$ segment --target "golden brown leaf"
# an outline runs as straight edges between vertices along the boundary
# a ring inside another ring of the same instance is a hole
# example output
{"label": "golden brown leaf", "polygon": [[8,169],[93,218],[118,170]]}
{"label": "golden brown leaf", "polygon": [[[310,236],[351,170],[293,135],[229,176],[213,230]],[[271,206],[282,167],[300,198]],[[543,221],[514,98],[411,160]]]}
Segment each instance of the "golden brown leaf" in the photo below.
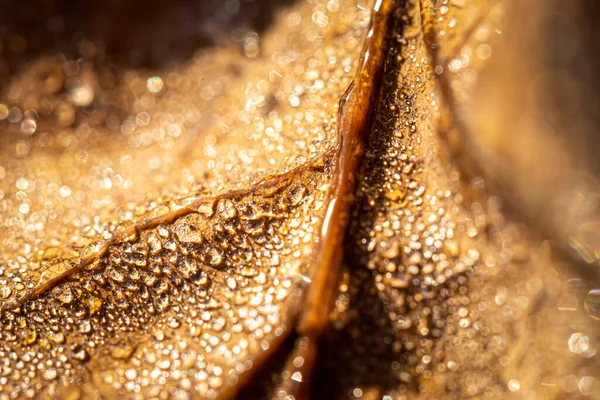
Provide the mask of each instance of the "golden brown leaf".
{"label": "golden brown leaf", "polygon": [[[576,19],[576,12],[558,2],[477,0],[300,1],[276,6],[269,1],[194,2],[182,0],[145,9],[136,3],[106,1],[106,7],[40,4],[38,19],[28,5],[9,4],[13,18],[3,18],[0,111],[0,246],[0,397],[97,398],[360,398],[561,398],[572,393],[593,397],[599,292],[593,291],[598,244],[594,178],[574,179],[576,144],[564,150],[537,128],[545,117],[559,131],[575,116],[572,106],[557,117],[537,112],[547,106],[541,94],[553,78],[580,100],[584,84],[545,59],[533,49],[557,9]],[[555,189],[561,198],[536,214]],[[530,89],[528,82],[537,71],[547,72]],[[567,256],[566,242],[582,261]],[[595,130],[577,125],[578,132]]]}

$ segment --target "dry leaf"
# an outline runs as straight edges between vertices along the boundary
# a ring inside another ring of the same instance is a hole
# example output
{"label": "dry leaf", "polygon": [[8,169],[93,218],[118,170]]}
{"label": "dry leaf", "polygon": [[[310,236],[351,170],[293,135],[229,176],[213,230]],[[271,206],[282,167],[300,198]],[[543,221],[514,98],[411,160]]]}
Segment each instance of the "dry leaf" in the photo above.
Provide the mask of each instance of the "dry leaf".
{"label": "dry leaf", "polygon": [[[559,222],[523,225],[550,190],[555,173],[523,174],[523,179],[507,179],[537,162],[527,154],[548,137],[525,123],[535,112],[527,97],[514,94],[541,63],[524,59],[519,37],[522,12],[540,2],[435,0],[303,1],[275,5],[268,1],[180,2],[170,4],[106,2],[104,7],[57,4],[36,7],[10,3],[3,18],[0,111],[1,140],[0,176],[0,398],[289,398],[563,398],[568,392],[594,397],[598,304],[591,267],[597,260],[596,188],[578,183],[558,186],[567,199],[552,206],[546,215],[555,215],[568,204],[570,225]],[[570,153],[550,144],[540,150],[540,158],[551,161],[562,154],[567,161],[555,166],[564,182],[578,172],[569,165]],[[576,261],[554,253],[546,237],[571,244],[588,267],[570,268]],[[509,115],[521,136],[500,137]],[[544,19],[535,17],[530,38],[538,37]]]}

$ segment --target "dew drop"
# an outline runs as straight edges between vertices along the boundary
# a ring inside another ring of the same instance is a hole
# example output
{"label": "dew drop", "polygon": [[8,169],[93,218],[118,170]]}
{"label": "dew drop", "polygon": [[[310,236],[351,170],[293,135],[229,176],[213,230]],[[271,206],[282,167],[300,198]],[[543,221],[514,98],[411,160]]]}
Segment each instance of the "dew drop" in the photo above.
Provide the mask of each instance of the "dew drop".
{"label": "dew drop", "polygon": [[147,81],[147,86],[148,90],[152,93],[157,93],[161,91],[163,89],[164,85],[163,81],[160,76],[156,76],[149,78]]}
{"label": "dew drop", "polygon": [[49,339],[58,344],[61,344],[65,343],[66,339],[63,333],[59,332],[57,333],[53,333],[49,335]]}
{"label": "dew drop", "polygon": [[169,296],[165,293],[163,293],[156,298],[155,303],[158,309],[162,311],[163,311],[168,308],[170,301]]}
{"label": "dew drop", "polygon": [[218,332],[222,331],[226,324],[226,319],[222,317],[219,317],[214,321],[212,325],[212,329],[217,332]]}
{"label": "dew drop", "polygon": [[191,274],[190,279],[194,284],[202,286],[208,284],[209,280],[208,275],[203,271],[199,270]]}
{"label": "dew drop", "polygon": [[34,344],[37,338],[37,331],[34,329],[30,329],[26,331],[24,336],[23,339],[23,344],[28,345]]}
{"label": "dew drop", "polygon": [[75,106],[85,107],[89,105],[93,102],[95,94],[93,88],[89,85],[82,85],[73,89],[70,94],[71,101]]}
{"label": "dew drop", "polygon": [[46,380],[53,380],[57,378],[58,374],[56,370],[57,369],[50,368],[52,369],[47,369],[42,372],[42,377]]}
{"label": "dew drop", "polygon": [[246,57],[250,58],[254,58],[258,56],[260,52],[260,39],[259,35],[255,32],[249,32],[243,39],[242,43],[242,47],[243,53]]}
{"label": "dew drop", "polygon": [[73,302],[74,298],[73,292],[72,291],[68,286],[64,286],[57,289],[56,298],[64,304],[69,304]]}
{"label": "dew drop", "polygon": [[29,119],[25,119],[21,124],[21,132],[26,135],[31,135],[35,132],[37,128],[37,124],[35,120]]}
{"label": "dew drop", "polygon": [[125,373],[125,377],[129,380],[134,380],[137,376],[137,371],[134,369],[128,369]]}
{"label": "dew drop", "polygon": [[600,289],[596,289],[589,291],[584,301],[584,306],[586,311],[592,318],[600,320]]}
{"label": "dew drop", "polygon": [[173,230],[179,241],[183,243],[189,243],[198,244],[202,243],[202,235],[199,229],[200,224],[202,220],[201,215],[193,213],[195,214],[190,214],[178,219],[174,225]]}
{"label": "dew drop", "polygon": [[0,298],[5,299],[9,297],[12,293],[12,289],[7,285],[0,285]]}
{"label": "dew drop", "polygon": [[156,234],[152,233],[147,237],[148,246],[149,244],[151,254],[157,254],[161,251],[162,247],[162,244],[159,238]]}
{"label": "dew drop", "polygon": [[594,377],[590,376],[584,376],[580,379],[579,384],[579,389],[581,393],[585,396],[589,396],[593,393],[595,380]]}
{"label": "dew drop", "polygon": [[214,266],[218,266],[222,263],[223,259],[221,251],[215,248],[210,248],[208,251],[208,261],[210,265]]}
{"label": "dew drop", "polygon": [[294,185],[291,187],[287,193],[287,196],[291,206],[296,206],[302,201],[305,196],[307,192],[306,188],[303,184],[299,183],[301,184]]}
{"label": "dew drop", "polygon": [[114,281],[119,283],[123,282],[125,278],[124,274],[120,271],[113,267],[108,267],[105,272],[106,276],[113,280]]}
{"label": "dew drop", "polygon": [[79,326],[79,331],[82,333],[90,333],[92,330],[92,326],[89,320],[82,320]]}
{"label": "dew drop", "polygon": [[152,334],[153,337],[158,341],[163,341],[165,338],[165,334],[163,330],[157,329]]}
{"label": "dew drop", "polygon": [[237,287],[237,283],[235,279],[236,278],[230,277],[228,278],[227,279],[227,286],[232,290],[233,290]]}
{"label": "dew drop", "polygon": [[210,377],[208,381],[210,387],[217,389],[221,387],[223,385],[223,381],[222,378],[218,377]]}
{"label": "dew drop", "polygon": [[511,379],[508,383],[508,388],[511,392],[515,392],[520,390],[521,386],[520,382],[516,379]]}
{"label": "dew drop", "polygon": [[214,204],[211,202],[204,202],[199,205],[197,209],[198,213],[199,213],[207,217],[212,217],[214,214]]}
{"label": "dew drop", "polygon": [[73,358],[77,359],[78,360],[83,361],[87,360],[89,356],[87,352],[83,346],[79,345],[75,346],[72,351]]}
{"label": "dew drop", "polygon": [[157,227],[157,231],[160,236],[164,238],[168,238],[169,236],[169,231],[166,226],[162,225],[160,225]]}
{"label": "dew drop", "polygon": [[87,304],[89,308],[90,314],[94,314],[102,307],[103,303],[101,299],[100,299],[96,297],[92,296],[87,299]]}
{"label": "dew drop", "polygon": [[165,242],[165,248],[170,251],[176,251],[177,247],[177,243],[176,242],[172,240],[169,240]]}
{"label": "dew drop", "polygon": [[568,344],[570,351],[576,354],[580,354],[586,352],[589,347],[589,339],[584,333],[576,332],[571,335],[568,341]]}
{"label": "dew drop", "polygon": [[230,219],[234,218],[237,214],[237,211],[232,201],[228,199],[223,199],[218,202],[217,207],[217,212],[222,218],[226,219]]}

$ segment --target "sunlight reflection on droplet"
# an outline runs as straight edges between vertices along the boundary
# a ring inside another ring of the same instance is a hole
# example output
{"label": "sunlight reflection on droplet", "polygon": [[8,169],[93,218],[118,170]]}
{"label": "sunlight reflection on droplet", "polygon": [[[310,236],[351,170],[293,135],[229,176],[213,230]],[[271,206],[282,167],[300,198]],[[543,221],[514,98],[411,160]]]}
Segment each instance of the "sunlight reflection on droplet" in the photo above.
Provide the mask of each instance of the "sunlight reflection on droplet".
{"label": "sunlight reflection on droplet", "polygon": [[568,345],[571,352],[578,354],[583,353],[587,351],[589,347],[589,339],[584,333],[576,332],[571,335],[568,341]]}
{"label": "sunlight reflection on droplet", "polygon": [[155,76],[156,77],[152,77],[147,80],[147,87],[149,91],[153,93],[157,93],[161,91],[163,89],[164,85],[164,84],[161,77]]}
{"label": "sunlight reflection on droplet", "polygon": [[589,291],[585,299],[584,304],[585,309],[592,318],[596,319],[600,319],[600,289],[595,289],[590,291]]}
{"label": "sunlight reflection on droplet", "polygon": [[508,383],[508,389],[512,392],[516,392],[516,391],[520,390],[521,386],[520,382],[516,379],[511,379]]}

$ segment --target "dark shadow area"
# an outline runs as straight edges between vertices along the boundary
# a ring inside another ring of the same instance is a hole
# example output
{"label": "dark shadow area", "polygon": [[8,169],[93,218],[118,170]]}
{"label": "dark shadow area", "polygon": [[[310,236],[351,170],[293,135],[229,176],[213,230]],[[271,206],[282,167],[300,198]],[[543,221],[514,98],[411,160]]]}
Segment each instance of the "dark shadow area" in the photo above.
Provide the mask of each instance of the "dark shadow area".
{"label": "dark shadow area", "polygon": [[[288,359],[293,350],[297,338],[297,334],[291,334],[285,340],[266,362],[263,366],[257,365],[254,367],[259,369],[251,378],[250,382],[241,389],[236,395],[235,399],[263,399],[276,398],[276,391],[281,381],[281,374],[284,370]],[[252,374],[253,372],[247,372]]]}
{"label": "dark shadow area", "polygon": [[596,155],[600,146],[600,80],[598,74],[600,66],[600,8],[595,0],[579,0],[572,3],[554,1],[548,11],[542,14],[540,63],[546,67],[543,77],[546,91],[539,96],[542,103],[541,117],[551,125],[555,133],[564,141],[573,143],[574,149],[582,154],[577,159],[588,163],[596,177],[600,176],[600,158]]}
{"label": "dark shadow area", "polygon": [[[11,110],[9,115],[0,115],[0,125],[4,134],[0,141],[2,146],[16,146],[16,141],[22,139],[21,122],[27,118],[37,119],[38,129],[55,132],[59,129],[85,125],[90,128],[107,127],[107,132],[118,132],[122,121],[129,116],[131,106],[140,96],[140,90],[130,86],[133,77],[139,77],[143,80],[163,75],[167,68],[182,65],[201,52],[217,48],[239,48],[241,60],[251,57],[260,57],[260,37],[273,23],[280,10],[293,4],[297,0],[111,0],[89,1],[61,0],[0,0],[0,102]],[[235,60],[229,66],[232,77],[242,69]],[[100,135],[98,140],[103,140],[106,135]]]}
{"label": "dark shadow area", "polygon": [[399,382],[393,375],[395,371],[389,367],[395,362],[400,366],[404,356],[394,351],[392,344],[395,339],[395,332],[384,305],[377,295],[373,280],[368,275],[367,271],[356,271],[351,288],[355,292],[351,294],[350,307],[351,321],[341,330],[330,328],[323,339],[320,347],[314,374],[313,390],[311,398],[318,399],[350,398],[359,397],[352,393],[356,387],[369,388],[376,388],[378,397],[384,392],[397,389]]}
{"label": "dark shadow area", "polygon": [[63,54],[68,58],[84,58],[125,68],[159,68],[184,61],[200,49],[242,36],[246,32],[262,33],[271,23],[278,10],[293,3],[295,0],[174,0],[170,1],[148,0],[139,1],[131,0],[78,1],[72,0],[34,0],[30,1],[0,0],[0,78],[4,79],[19,70],[22,64],[45,55]]}

